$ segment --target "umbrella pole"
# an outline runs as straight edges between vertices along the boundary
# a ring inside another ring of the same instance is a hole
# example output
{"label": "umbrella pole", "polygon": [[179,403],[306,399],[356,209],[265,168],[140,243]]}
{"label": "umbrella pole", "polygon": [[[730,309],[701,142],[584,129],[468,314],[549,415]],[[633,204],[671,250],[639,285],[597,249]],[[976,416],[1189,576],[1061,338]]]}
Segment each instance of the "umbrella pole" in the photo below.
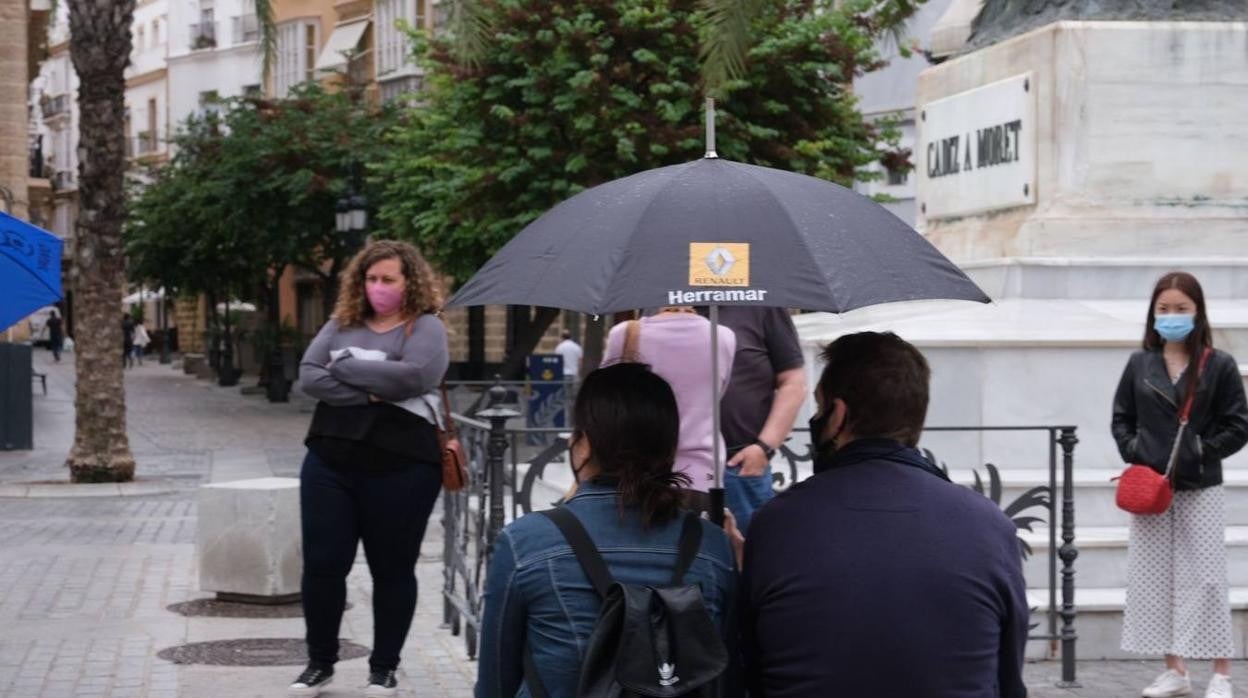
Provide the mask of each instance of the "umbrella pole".
{"label": "umbrella pole", "polygon": [[713,454],[714,482],[709,492],[710,498],[710,518],[717,526],[723,526],[725,495],[723,484],[723,461],[720,449],[721,439],[721,402],[719,389],[718,332],[718,306],[712,304],[709,308],[709,315],[711,326],[711,377],[713,432]]}

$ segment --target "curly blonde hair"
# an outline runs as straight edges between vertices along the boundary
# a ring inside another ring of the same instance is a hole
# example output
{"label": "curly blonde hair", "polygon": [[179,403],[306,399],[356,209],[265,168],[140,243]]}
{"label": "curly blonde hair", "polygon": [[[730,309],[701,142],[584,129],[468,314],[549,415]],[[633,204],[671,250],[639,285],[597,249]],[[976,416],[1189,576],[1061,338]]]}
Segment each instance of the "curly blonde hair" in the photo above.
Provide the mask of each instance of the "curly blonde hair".
{"label": "curly blonde hair", "polygon": [[367,299],[365,288],[365,279],[368,269],[378,262],[389,259],[399,259],[406,282],[405,294],[400,310],[403,316],[410,319],[423,314],[437,314],[443,304],[442,291],[430,265],[412,244],[392,240],[371,241],[367,246],[354,256],[340,276],[340,288],[333,315],[342,327],[360,326],[374,313]]}

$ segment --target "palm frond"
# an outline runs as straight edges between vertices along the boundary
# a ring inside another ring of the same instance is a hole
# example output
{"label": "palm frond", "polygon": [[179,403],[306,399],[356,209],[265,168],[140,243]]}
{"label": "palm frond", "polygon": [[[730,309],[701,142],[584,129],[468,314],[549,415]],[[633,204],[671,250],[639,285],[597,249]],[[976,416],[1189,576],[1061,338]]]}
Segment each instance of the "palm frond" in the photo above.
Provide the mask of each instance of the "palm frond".
{"label": "palm frond", "polygon": [[451,52],[456,61],[462,65],[474,66],[479,64],[485,54],[493,29],[490,18],[483,5],[482,0],[451,0],[447,28],[451,43]]}
{"label": "palm frond", "polygon": [[272,0],[254,0],[255,12],[259,34],[262,62],[262,84],[267,85],[269,81],[276,58],[277,46],[277,30],[274,17],[274,8]]}
{"label": "palm frond", "polygon": [[750,25],[751,20],[761,8],[761,0],[701,0],[706,19],[703,42],[700,53],[703,77],[709,91],[713,92],[727,81],[741,77],[745,71],[745,62],[751,38]]}

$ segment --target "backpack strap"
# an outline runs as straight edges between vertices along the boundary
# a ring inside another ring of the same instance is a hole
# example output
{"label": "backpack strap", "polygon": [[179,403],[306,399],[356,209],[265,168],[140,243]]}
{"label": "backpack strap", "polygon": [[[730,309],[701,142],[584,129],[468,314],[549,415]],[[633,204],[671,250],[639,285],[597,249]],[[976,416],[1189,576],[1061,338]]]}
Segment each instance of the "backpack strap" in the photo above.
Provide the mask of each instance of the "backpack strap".
{"label": "backpack strap", "polygon": [[585,573],[598,594],[605,599],[614,580],[604,560],[584,527],[574,514],[565,507],[561,506],[550,510],[539,512],[555,524],[571,547]]}
{"label": "backpack strap", "polygon": [[683,578],[695,559],[700,549],[703,531],[699,516],[692,512],[686,512],[678,549],[678,555],[675,570],[671,581],[672,586],[679,586],[683,584]]}

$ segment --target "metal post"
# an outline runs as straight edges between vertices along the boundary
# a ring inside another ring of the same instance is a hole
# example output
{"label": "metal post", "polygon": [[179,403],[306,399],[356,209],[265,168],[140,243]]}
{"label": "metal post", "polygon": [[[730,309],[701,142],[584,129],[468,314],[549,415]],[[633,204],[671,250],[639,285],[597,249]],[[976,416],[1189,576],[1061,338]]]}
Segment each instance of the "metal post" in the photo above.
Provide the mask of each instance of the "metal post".
{"label": "metal post", "polygon": [[[722,431],[718,350],[719,307],[712,304],[709,309],[709,318],[711,326],[711,358],[710,363],[711,379],[713,427],[712,431],[714,480],[709,492],[710,498],[710,519],[717,526],[722,526],[724,521],[724,508],[725,498],[723,476],[724,465],[720,445]],[[713,103],[708,107],[713,110]]]}
{"label": "metal post", "polygon": [[1061,678],[1058,687],[1069,688],[1079,686],[1076,676],[1076,645],[1077,637],[1074,624],[1076,618],[1074,562],[1079,555],[1075,543],[1075,517],[1073,471],[1075,446],[1078,442],[1074,427],[1063,427],[1058,440],[1063,453],[1062,545],[1059,552],[1063,563],[1062,580]]}
{"label": "metal post", "polygon": [[705,127],[706,149],[704,157],[713,159],[718,157],[716,150],[715,115],[715,104],[713,98],[707,97],[705,101]]}
{"label": "metal post", "polygon": [[492,553],[493,542],[505,524],[504,486],[505,468],[505,457],[508,447],[508,438],[506,430],[507,420],[520,416],[518,411],[501,406],[506,395],[506,391],[501,384],[501,377],[496,376],[496,384],[489,391],[490,398],[489,407],[479,412],[477,416],[490,422],[490,431],[487,444],[486,481],[488,485],[489,517],[486,540],[487,544],[487,556]]}
{"label": "metal post", "polygon": [[167,290],[163,287],[160,288],[160,297],[158,305],[162,335],[161,352],[159,360],[159,364],[166,365],[171,363],[168,315],[169,310],[168,305]]}
{"label": "metal post", "polygon": [[[290,384],[285,375],[285,363],[281,343],[280,284],[281,274],[274,274],[272,280],[272,286],[270,290],[269,309],[269,320],[272,332],[271,345],[268,360],[268,372],[266,390],[267,400],[274,403],[283,403],[289,401]],[[226,293],[226,313],[229,313],[229,294]]]}

